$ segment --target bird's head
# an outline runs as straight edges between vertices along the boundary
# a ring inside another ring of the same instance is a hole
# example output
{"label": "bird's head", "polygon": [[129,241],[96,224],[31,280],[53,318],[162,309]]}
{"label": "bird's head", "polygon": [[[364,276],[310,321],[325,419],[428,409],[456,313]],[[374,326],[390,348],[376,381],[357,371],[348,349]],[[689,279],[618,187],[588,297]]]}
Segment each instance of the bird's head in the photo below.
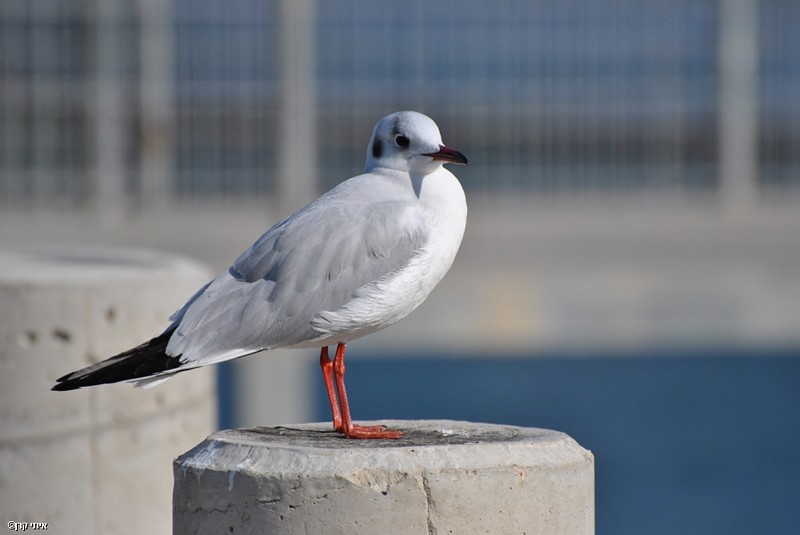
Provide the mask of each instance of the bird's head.
{"label": "bird's head", "polygon": [[442,142],[439,130],[435,122],[424,114],[412,111],[401,111],[389,115],[379,120],[375,127],[367,149],[367,155],[365,169],[368,172],[378,167],[424,175],[432,173],[445,163],[468,164],[467,158],[457,150],[445,146]]}

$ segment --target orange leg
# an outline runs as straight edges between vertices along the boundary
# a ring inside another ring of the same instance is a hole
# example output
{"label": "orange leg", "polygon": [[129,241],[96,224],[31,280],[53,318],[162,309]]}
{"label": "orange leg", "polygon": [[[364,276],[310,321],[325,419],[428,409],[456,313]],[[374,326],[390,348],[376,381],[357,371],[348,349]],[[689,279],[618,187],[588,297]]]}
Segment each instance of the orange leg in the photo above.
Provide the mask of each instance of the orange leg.
{"label": "orange leg", "polygon": [[328,347],[326,346],[321,349],[320,360],[320,364],[332,413],[334,430],[342,431],[342,422],[341,411],[338,403],[333,380],[333,362],[329,357]]}
{"label": "orange leg", "polygon": [[[348,438],[369,439],[396,439],[404,434],[400,431],[386,429],[385,426],[361,426],[353,423],[348,402],[344,381],[345,369],[344,359],[345,349],[345,343],[338,343],[335,356],[332,365],[335,384],[341,404],[341,415],[338,427],[335,409],[335,401],[331,394],[332,390],[328,385],[329,377],[326,372],[326,385],[334,414],[334,426]],[[326,348],[324,354],[327,359]]]}

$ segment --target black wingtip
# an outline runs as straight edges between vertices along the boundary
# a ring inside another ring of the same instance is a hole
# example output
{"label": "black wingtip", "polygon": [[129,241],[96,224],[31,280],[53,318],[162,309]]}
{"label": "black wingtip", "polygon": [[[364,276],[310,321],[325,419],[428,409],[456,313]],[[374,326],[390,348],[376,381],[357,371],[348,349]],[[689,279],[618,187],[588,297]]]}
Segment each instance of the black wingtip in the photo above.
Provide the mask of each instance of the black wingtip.
{"label": "black wingtip", "polygon": [[51,388],[51,391],[65,391],[72,390],[80,388],[80,386],[71,383],[67,381],[63,381],[60,379],[57,381],[60,381]]}
{"label": "black wingtip", "polygon": [[79,389],[85,387],[137,379],[143,379],[160,373],[178,368],[181,364],[178,356],[173,357],[166,354],[166,346],[174,330],[174,328],[134,348],[95,364],[60,377],[51,389],[53,391],[65,391]]}

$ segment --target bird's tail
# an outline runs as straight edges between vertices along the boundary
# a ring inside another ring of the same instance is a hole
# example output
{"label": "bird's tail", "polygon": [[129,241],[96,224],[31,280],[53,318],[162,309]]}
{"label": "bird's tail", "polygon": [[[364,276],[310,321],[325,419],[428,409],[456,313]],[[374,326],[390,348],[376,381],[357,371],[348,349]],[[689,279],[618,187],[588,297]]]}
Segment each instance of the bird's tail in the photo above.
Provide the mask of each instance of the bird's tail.
{"label": "bird's tail", "polygon": [[182,365],[178,356],[168,356],[165,351],[169,340],[174,331],[173,327],[160,335],[134,348],[100,362],[68,374],[58,379],[52,390],[57,391],[71,390],[89,386],[142,379],[136,382],[136,386],[154,386],[179,370],[175,370]]}

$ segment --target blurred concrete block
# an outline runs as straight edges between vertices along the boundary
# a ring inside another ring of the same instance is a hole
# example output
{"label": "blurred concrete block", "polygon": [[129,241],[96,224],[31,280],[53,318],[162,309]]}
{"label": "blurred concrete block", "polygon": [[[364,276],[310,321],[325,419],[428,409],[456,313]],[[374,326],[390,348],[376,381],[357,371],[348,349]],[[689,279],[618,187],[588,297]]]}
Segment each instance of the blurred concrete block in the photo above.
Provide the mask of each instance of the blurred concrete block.
{"label": "blurred concrete block", "polygon": [[136,389],[125,383],[66,392],[50,392],[57,377],[139,344],[165,329],[168,317],[211,276],[205,267],[181,258],[148,251],[101,249],[52,249],[0,252],[0,496],[0,517],[11,522],[48,522],[49,530],[61,533],[170,533],[171,485],[168,469],[173,458],[215,428],[216,397],[213,368],[183,374],[152,390]]}
{"label": "blurred concrete block", "polygon": [[238,429],[219,432],[174,461],[174,534],[252,533],[399,534],[437,533],[558,534],[580,535],[594,533],[594,456],[563,433],[548,430],[452,421],[378,421],[407,432],[400,440],[362,441],[345,439],[330,429],[330,424],[309,424],[286,427]]}

